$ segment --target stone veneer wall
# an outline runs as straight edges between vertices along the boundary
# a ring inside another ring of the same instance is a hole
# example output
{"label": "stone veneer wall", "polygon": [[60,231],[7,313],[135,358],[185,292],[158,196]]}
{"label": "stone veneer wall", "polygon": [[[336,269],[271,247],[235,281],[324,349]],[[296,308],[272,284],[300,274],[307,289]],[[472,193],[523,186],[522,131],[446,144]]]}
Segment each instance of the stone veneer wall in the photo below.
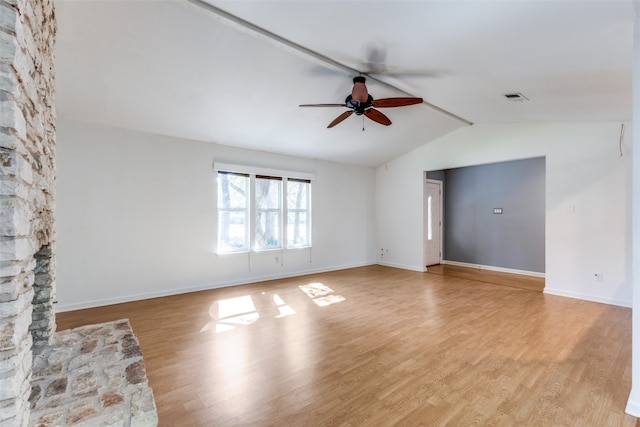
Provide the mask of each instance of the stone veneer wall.
{"label": "stone veneer wall", "polygon": [[53,309],[54,289],[54,258],[55,136],[54,79],[54,47],[56,28],[53,0],[0,0],[0,426],[26,426],[29,421],[29,396],[31,392],[32,360],[32,346],[48,345],[55,328],[55,318]]}

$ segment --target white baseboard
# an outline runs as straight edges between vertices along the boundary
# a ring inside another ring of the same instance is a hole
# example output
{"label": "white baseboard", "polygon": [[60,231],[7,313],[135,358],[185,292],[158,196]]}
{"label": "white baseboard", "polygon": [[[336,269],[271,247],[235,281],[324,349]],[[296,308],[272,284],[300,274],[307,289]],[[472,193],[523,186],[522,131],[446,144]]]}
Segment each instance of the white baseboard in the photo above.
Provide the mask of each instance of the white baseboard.
{"label": "white baseboard", "polygon": [[443,260],[441,263],[444,264],[465,267],[470,268],[474,268],[482,270],[486,270],[500,272],[516,274],[530,276],[534,277],[545,278],[545,273],[536,272],[521,270],[506,268],[474,264],[454,261]]}
{"label": "white baseboard", "polygon": [[[630,301],[608,298],[604,298],[580,292],[567,291],[563,289],[550,288],[547,283],[542,293],[547,294],[601,303],[631,308],[633,303]],[[487,270],[524,275],[535,277],[546,278],[545,273],[527,271],[512,269],[479,265],[454,261],[449,261],[443,260],[441,264],[445,264]]]}
{"label": "white baseboard", "polygon": [[377,264],[380,265],[388,267],[396,268],[406,270],[421,272],[425,272],[427,269],[423,267],[417,266],[419,267],[400,264],[378,261]]}
{"label": "white baseboard", "polygon": [[640,402],[636,401],[632,397],[634,394],[633,389],[630,394],[630,396],[625,409],[625,412],[630,415],[635,417],[640,418]]}
{"label": "white baseboard", "polygon": [[56,304],[55,312],[64,312],[129,302],[148,299],[188,293],[249,284],[265,281],[310,275],[315,274],[361,267],[377,264],[373,262],[360,264],[338,266],[330,268],[313,269],[274,275],[268,275],[239,280],[204,284],[193,287],[188,287],[167,289],[155,292],[142,293],[88,301],[66,304]]}
{"label": "white baseboard", "polygon": [[572,298],[577,299],[612,305],[620,306],[630,308],[632,307],[632,301],[627,301],[621,300],[601,297],[583,293],[545,287],[542,293],[553,295]]}
{"label": "white baseboard", "polygon": [[[141,300],[220,288],[243,285],[270,280],[288,278],[361,267],[375,264],[412,271],[423,272],[429,270],[419,267],[378,261],[369,263],[339,266],[331,268],[312,269],[284,274],[262,276],[241,280],[204,284],[199,286],[167,289],[155,292],[142,293],[116,297],[65,304],[56,304],[56,312],[64,312]],[[632,307],[632,302],[614,299],[602,298],[596,296],[545,287],[544,292],[546,294],[561,296],[626,307]],[[545,277],[544,274],[524,271],[448,261],[444,261],[441,263],[467,267],[541,277]]]}

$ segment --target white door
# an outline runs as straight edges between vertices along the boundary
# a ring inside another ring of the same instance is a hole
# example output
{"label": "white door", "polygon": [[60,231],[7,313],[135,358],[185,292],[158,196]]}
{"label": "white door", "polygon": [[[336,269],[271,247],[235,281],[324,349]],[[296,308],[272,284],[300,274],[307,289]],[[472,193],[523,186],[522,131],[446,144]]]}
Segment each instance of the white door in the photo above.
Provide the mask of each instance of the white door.
{"label": "white door", "polygon": [[424,194],[424,216],[425,220],[424,233],[424,251],[425,267],[438,264],[442,261],[442,182],[428,179],[425,181]]}

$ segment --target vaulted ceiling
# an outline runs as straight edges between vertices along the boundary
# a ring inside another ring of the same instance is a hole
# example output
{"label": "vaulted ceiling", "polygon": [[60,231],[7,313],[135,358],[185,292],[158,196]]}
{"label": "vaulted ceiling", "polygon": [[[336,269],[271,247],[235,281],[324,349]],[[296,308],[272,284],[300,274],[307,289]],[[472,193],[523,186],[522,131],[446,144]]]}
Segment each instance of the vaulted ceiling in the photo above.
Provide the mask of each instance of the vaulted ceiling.
{"label": "vaulted ceiling", "polygon": [[[57,117],[176,137],[346,163],[377,166],[469,123],[571,122],[576,121],[626,121],[631,119],[633,5],[631,0],[572,1],[568,0],[477,0],[379,1],[279,0],[231,1],[197,0],[78,1],[56,0],[58,27],[56,56]],[[332,129],[326,127],[344,108],[299,108],[301,103],[342,103],[352,87],[352,77],[361,72],[371,72],[366,84],[374,98],[412,95],[422,97],[427,103],[414,106],[383,109],[393,123],[389,128],[354,115]],[[521,93],[527,100],[509,101],[504,94]]]}

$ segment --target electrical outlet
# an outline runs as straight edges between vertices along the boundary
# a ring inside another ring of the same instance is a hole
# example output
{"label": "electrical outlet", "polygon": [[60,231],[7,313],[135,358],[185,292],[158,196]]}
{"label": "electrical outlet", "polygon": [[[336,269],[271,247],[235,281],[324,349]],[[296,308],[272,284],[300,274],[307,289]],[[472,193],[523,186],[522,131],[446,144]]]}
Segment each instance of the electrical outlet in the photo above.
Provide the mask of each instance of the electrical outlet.
{"label": "electrical outlet", "polygon": [[279,257],[280,256],[275,256],[275,263],[278,264],[279,264],[279,260],[280,262]]}
{"label": "electrical outlet", "polygon": [[602,273],[597,272],[595,273],[594,274],[594,279],[597,281],[601,281],[603,280],[603,276]]}

